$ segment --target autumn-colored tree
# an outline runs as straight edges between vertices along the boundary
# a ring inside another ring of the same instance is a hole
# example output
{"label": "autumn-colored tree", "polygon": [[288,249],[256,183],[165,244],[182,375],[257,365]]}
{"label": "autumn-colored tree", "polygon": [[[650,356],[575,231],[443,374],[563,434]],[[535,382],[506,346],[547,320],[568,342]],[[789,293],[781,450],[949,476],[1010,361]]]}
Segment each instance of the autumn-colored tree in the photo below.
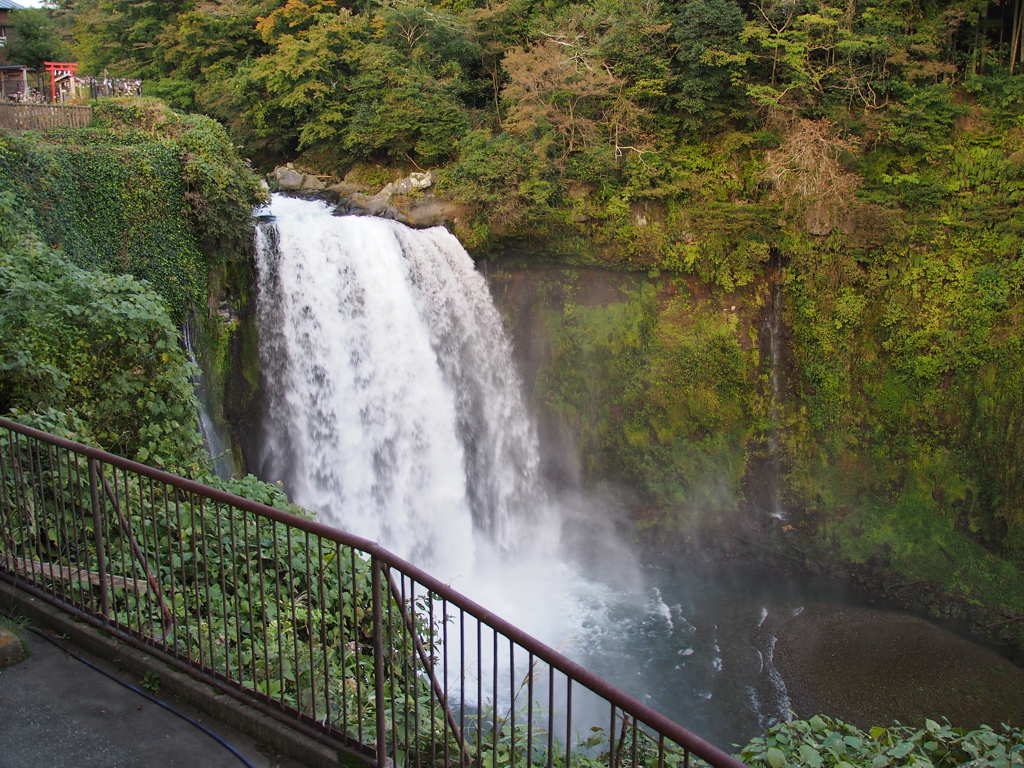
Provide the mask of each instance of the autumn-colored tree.
{"label": "autumn-colored tree", "polygon": [[507,104],[505,125],[511,132],[528,135],[550,131],[559,137],[565,154],[593,144],[600,136],[599,120],[605,100],[617,85],[617,80],[603,61],[595,59],[578,42],[561,39],[548,39],[530,49],[516,48],[506,54],[504,62],[510,81],[501,92]]}

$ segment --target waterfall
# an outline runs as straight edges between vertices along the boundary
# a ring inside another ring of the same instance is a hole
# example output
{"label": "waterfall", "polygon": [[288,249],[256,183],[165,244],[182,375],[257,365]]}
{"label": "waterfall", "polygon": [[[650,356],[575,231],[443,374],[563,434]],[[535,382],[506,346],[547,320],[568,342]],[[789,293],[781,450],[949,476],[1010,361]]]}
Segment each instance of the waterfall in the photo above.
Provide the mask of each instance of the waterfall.
{"label": "waterfall", "polygon": [[199,427],[206,447],[212,458],[215,475],[228,480],[238,472],[229,440],[225,436],[213,416],[213,397],[207,385],[206,378],[196,354],[193,338],[193,321],[190,317],[184,324],[182,331],[183,340],[189,360],[199,369],[192,381],[198,404]]}
{"label": "waterfall", "polygon": [[281,481],[296,503],[317,511],[321,521],[366,537],[445,578],[467,573],[478,559],[519,553],[525,544],[557,547],[558,532],[539,482],[537,436],[525,406],[508,339],[485,282],[456,238],[442,228],[418,231],[378,218],[336,217],[322,204],[275,196],[257,232],[261,356],[267,405],[259,472],[264,479]]}
{"label": "waterfall", "polygon": [[770,516],[783,521],[787,517],[781,499],[781,484],[782,474],[780,444],[780,404],[782,384],[782,346],[783,324],[782,318],[783,292],[783,270],[781,253],[774,248],[771,255],[772,266],[771,285],[771,305],[766,327],[769,337],[770,363],[770,388],[771,430],[768,441],[770,498]]}

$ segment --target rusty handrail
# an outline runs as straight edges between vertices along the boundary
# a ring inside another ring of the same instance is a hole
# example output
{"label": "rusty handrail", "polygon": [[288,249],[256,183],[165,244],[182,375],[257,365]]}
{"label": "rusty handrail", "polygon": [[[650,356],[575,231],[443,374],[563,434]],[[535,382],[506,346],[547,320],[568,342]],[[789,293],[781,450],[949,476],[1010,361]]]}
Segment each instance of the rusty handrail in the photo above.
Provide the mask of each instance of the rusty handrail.
{"label": "rusty handrail", "polygon": [[[385,765],[388,729],[385,723],[384,678],[384,616],[388,599],[398,599],[397,591],[388,573],[392,569],[454,608],[478,621],[478,639],[480,625],[494,631],[496,650],[498,634],[526,651],[532,659],[541,661],[550,666],[552,681],[555,670],[564,675],[567,682],[567,717],[571,728],[572,686],[577,683],[603,699],[612,707],[612,723],[622,718],[624,735],[628,720],[645,725],[656,733],[645,735],[658,746],[658,768],[665,766],[666,739],[683,748],[688,765],[690,753],[717,767],[742,768],[743,763],[647,706],[639,702],[588,670],[412,564],[395,555],[374,542],[230,493],[8,420],[0,417],[0,428],[85,458],[88,462],[94,531],[98,544],[102,612],[107,622],[111,620],[107,597],[111,587],[104,573],[106,569],[99,506],[101,463],[176,489],[188,498],[206,499],[214,503],[250,513],[266,520],[335,544],[339,548],[346,547],[369,556],[373,585],[374,662],[376,711],[378,744],[362,746],[375,750],[376,764]],[[231,670],[222,673],[213,668],[213,678],[230,682],[233,695],[239,695],[244,682],[233,679]],[[306,725],[303,730],[330,736],[330,728],[301,715],[298,720]],[[260,709],[288,709],[267,695],[253,691],[255,699],[264,702]],[[610,768],[623,765],[614,752],[616,737],[614,730],[609,734],[611,747]],[[0,560],[0,576],[4,566],[18,563],[15,552],[10,552],[8,558]],[[199,662],[198,667],[209,677],[210,665]],[[0,470],[3,466],[5,447],[0,440]],[[127,637],[134,635],[118,626],[118,634]],[[149,648],[156,641],[150,638],[142,638]],[[50,595],[37,587],[32,589],[35,594]],[[79,608],[73,612],[82,616],[90,613]],[[434,669],[425,669],[424,674],[433,677]],[[619,739],[619,753],[625,742],[624,736]],[[632,747],[635,754],[637,738],[634,734]],[[513,723],[513,751],[515,747],[515,727]],[[387,579],[388,589],[382,588],[383,579]],[[459,707],[474,706],[461,701]],[[406,616],[399,624],[409,624]],[[354,641],[358,651],[358,636]],[[445,695],[444,706],[449,706]],[[449,709],[446,719],[452,717]],[[198,663],[187,659],[194,666]],[[532,669],[530,683],[532,692]]]}

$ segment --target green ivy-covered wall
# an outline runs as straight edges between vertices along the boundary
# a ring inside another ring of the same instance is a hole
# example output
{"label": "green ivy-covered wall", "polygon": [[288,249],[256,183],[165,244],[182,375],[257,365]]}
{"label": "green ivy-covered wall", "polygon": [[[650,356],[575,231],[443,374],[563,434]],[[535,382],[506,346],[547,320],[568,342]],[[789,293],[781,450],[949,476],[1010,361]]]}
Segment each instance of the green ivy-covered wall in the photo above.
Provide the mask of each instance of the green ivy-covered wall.
{"label": "green ivy-covered wall", "polygon": [[[252,209],[266,196],[256,176],[238,155],[221,125],[206,117],[179,114],[156,102],[133,99],[97,102],[90,128],[0,134],[0,198],[3,204],[5,237],[0,284],[5,303],[0,315],[4,336],[0,348],[0,406],[5,411],[133,458],[194,475],[208,470],[208,457],[202,457],[190,377],[196,373],[181,346],[180,327],[192,317],[195,347],[220,404],[228,384],[233,347],[244,347],[242,328],[249,313],[248,287],[252,268]],[[250,394],[244,385],[238,397],[243,401]]]}

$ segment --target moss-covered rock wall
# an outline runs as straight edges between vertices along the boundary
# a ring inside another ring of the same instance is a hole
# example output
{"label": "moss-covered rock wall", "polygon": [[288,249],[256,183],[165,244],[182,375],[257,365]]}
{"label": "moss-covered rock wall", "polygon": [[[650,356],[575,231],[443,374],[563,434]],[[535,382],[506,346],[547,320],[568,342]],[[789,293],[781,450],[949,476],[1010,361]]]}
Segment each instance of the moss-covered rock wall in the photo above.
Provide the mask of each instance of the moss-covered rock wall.
{"label": "moss-covered rock wall", "polygon": [[[595,488],[618,484],[636,491],[629,506],[642,537],[677,543],[692,533],[740,533],[756,528],[766,549],[847,575],[895,575],[885,583],[927,585],[960,602],[1006,611],[1011,618],[1024,611],[1024,582],[1015,524],[1022,390],[1020,256],[961,240],[942,241],[929,250],[910,248],[857,256],[833,243],[808,238],[788,243],[780,271],[768,268],[737,291],[665,271],[637,272],[559,265],[537,255],[482,262],[509,323],[550,453],[545,459],[554,474]],[[783,369],[778,405],[773,415],[768,332],[774,279],[782,279]],[[773,430],[778,429],[778,479],[785,519],[771,519],[772,465],[770,454]],[[999,629],[1015,639],[1020,621]],[[942,613],[942,600],[933,600],[926,608]]]}
{"label": "moss-covered rock wall", "polygon": [[493,289],[509,320],[543,434],[571,456],[548,455],[545,460],[589,485],[624,484],[639,491],[635,512],[644,520],[678,530],[735,516],[750,497],[744,484],[750,462],[758,460],[756,446],[763,442],[766,424],[762,358],[758,329],[765,302],[766,285],[761,281],[740,292],[713,290],[695,280],[658,272],[632,273],[589,267],[531,267],[522,260],[499,260],[490,275]]}
{"label": "moss-covered rock wall", "polygon": [[[6,302],[0,321],[7,334],[0,352],[0,405],[49,427],[77,430],[79,437],[119,453],[193,474],[205,470],[206,460],[195,454],[201,443],[194,435],[195,409],[189,378],[192,374],[174,328],[192,316],[198,335],[192,340],[220,401],[235,368],[230,358],[251,298],[248,288],[252,267],[252,208],[265,196],[257,178],[235,151],[223,128],[210,118],[177,113],[156,102],[132,99],[98,102],[95,120],[89,128],[0,134],[0,192],[8,240],[0,286]],[[42,247],[52,254],[51,266],[38,255]],[[30,320],[45,305],[45,323]],[[152,384],[161,375],[171,384]],[[149,322],[145,334],[135,328]],[[244,386],[239,401],[249,396]]]}

